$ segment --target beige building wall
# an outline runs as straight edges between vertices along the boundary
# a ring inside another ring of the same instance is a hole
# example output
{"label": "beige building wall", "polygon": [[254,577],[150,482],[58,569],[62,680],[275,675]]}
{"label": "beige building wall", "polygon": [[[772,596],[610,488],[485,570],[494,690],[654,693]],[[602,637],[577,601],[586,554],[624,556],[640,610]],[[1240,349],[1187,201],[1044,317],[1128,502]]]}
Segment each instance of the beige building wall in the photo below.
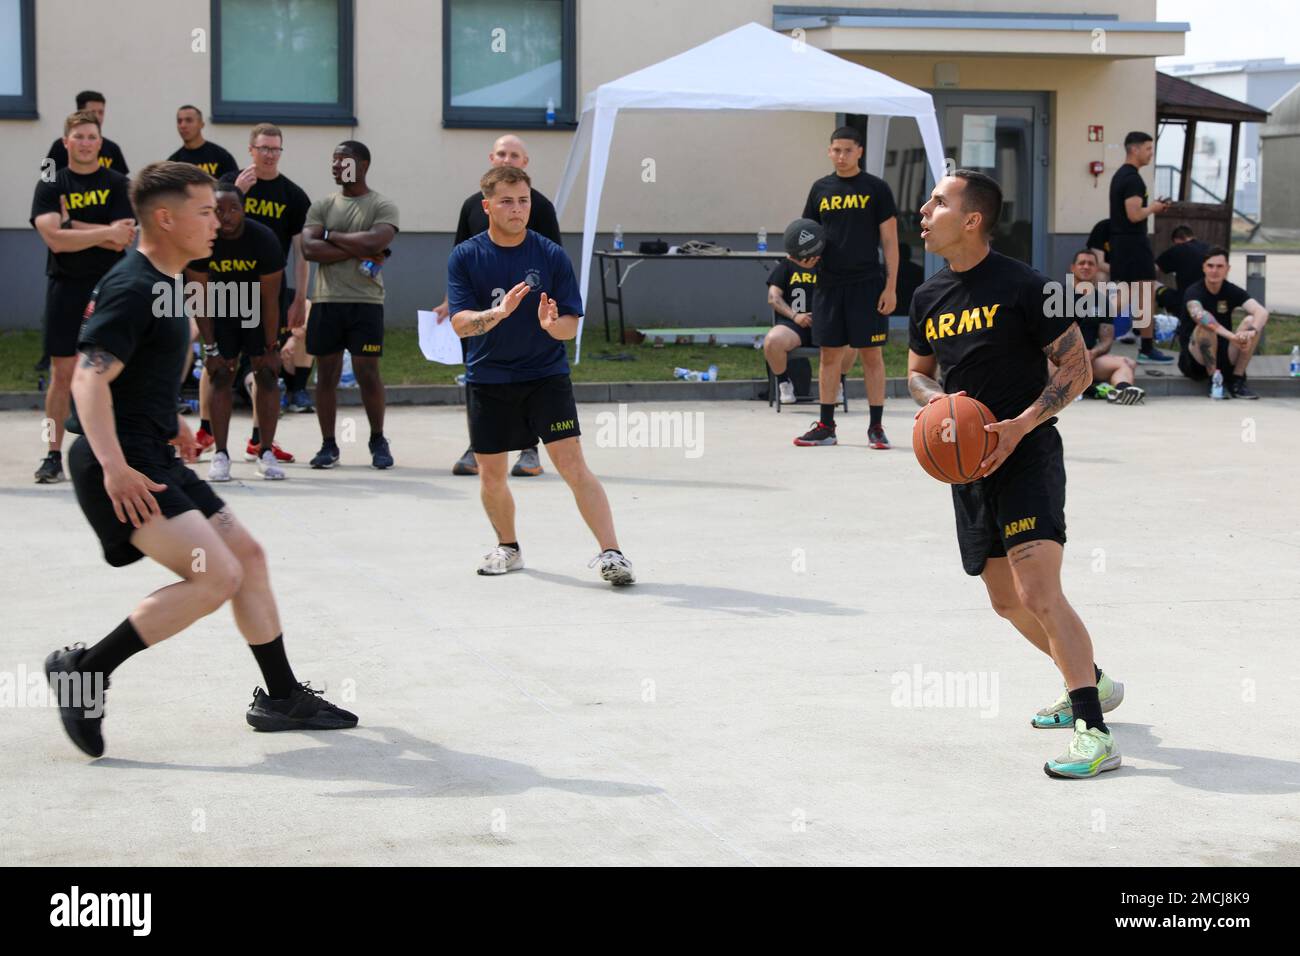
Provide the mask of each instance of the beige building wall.
{"label": "beige building wall", "polygon": [[[824,145],[835,118],[818,114],[625,112],[618,119],[600,221],[602,230],[620,222],[629,232],[750,232],[761,226],[777,230],[800,211],[810,181],[828,171]],[[374,155],[371,184],[399,201],[406,231],[452,231],[460,204],[484,169],[493,131],[441,128],[441,5],[413,0],[361,0],[356,4],[355,83],[357,127],[287,126],[282,170],[315,197],[334,190],[327,165],[332,147],[343,138],[366,141]],[[30,168],[34,184],[41,159],[82,87],[100,89],[108,96],[105,133],[119,143],[133,169],[169,154],[180,144],[174,130],[174,107],[189,101],[210,112],[209,55],[191,51],[191,30],[209,27],[209,0],[41,0],[37,10],[37,72],[39,121],[0,121],[6,168]],[[1154,74],[1151,60],[957,57],[963,89],[1054,91],[1050,231],[1088,231],[1104,198],[1105,180],[1094,190],[1085,162],[1101,157],[1111,172],[1123,156],[1086,142],[1086,125],[1100,122],[1113,143],[1129,129],[1154,126]],[[773,4],[767,0],[658,0],[579,0],[579,96],[604,82],[665,58],[750,20],[770,26]],[[573,133],[569,130],[527,132],[536,184],[553,196]],[[854,57],[917,87],[932,87],[934,55]],[[1155,0],[1131,3],[1079,1],[1070,8],[1082,12],[1116,12],[1126,19],[1155,19]],[[19,188],[0,195],[0,228],[24,228],[29,214],[30,192]],[[206,134],[243,160],[247,154],[247,127],[209,124]],[[978,0],[911,0],[909,8],[979,9]],[[584,179],[561,223],[566,232],[580,229]],[[999,0],[1000,11],[1041,11],[1045,0]],[[643,160],[655,160],[656,181],[642,180]]]}

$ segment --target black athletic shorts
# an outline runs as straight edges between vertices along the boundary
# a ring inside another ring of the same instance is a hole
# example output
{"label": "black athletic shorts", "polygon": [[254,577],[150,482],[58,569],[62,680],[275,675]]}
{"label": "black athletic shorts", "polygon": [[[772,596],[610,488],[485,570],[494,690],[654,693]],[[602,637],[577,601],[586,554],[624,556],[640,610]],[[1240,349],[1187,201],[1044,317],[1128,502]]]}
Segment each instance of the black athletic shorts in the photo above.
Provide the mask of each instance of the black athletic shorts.
{"label": "black athletic shorts", "polygon": [[76,355],[78,339],[86,308],[98,279],[49,277],[47,283],[47,289],[44,318],[44,345],[46,353],[53,357],[70,357]]}
{"label": "black athletic shorts", "polygon": [[215,339],[219,355],[224,359],[233,359],[242,354],[252,357],[265,355],[266,351],[265,333],[261,321],[248,328],[239,318],[218,318],[213,321]]}
{"label": "black athletic shorts", "polygon": [[[119,436],[127,464],[156,482],[168,485],[164,491],[153,493],[163,516],[167,519],[196,508],[208,519],[221,510],[225,504],[208,485],[176,455],[174,447],[165,442]],[[94,456],[88,441],[84,436],[78,436],[71,447],[68,458],[69,472],[80,507],[101,542],[105,560],[113,567],[129,565],[145,556],[129,542],[135,529],[131,523],[119,521],[104,487],[103,470]]]}
{"label": "black athletic shorts", "polygon": [[355,357],[381,357],[383,352],[384,326],[384,307],[377,303],[342,303],[326,302],[313,304],[306,334],[307,352],[314,356],[334,355],[346,349]]}
{"label": "black athletic shorts", "polygon": [[466,388],[471,448],[478,454],[493,454],[534,447],[540,439],[543,444],[580,435],[576,404],[570,376],[563,374],[526,382],[494,384],[467,383]]}
{"label": "black athletic shorts", "polygon": [[[1190,337],[1186,343],[1180,343],[1180,350],[1178,354],[1177,367],[1184,376],[1196,382],[1204,382],[1209,380],[1210,374],[1204,365],[1192,356],[1192,347]],[[1230,369],[1232,364],[1229,358],[1229,342],[1220,336],[1216,336],[1216,367],[1220,369]]]}
{"label": "black athletic shorts", "polygon": [[1066,543],[1066,527],[1064,514],[1066,479],[1061,438],[1053,423],[1048,422],[1025,436],[1010,457],[990,476],[965,485],[953,485],[952,491],[958,541],[964,570],[968,575],[977,576],[981,574],[988,559],[1005,557],[1008,549],[1028,541],[1045,539]]}
{"label": "black athletic shorts", "polygon": [[876,309],[883,287],[883,280],[878,277],[851,284],[831,287],[818,285],[814,294],[812,340],[818,347],[836,347],[849,346],[854,348],[881,347],[886,343],[889,320]]}
{"label": "black athletic shorts", "polygon": [[1145,235],[1128,237],[1111,238],[1107,258],[1110,270],[1110,280],[1116,282],[1122,281],[1127,282],[1154,280],[1156,276],[1154,254],[1149,240]]}
{"label": "black athletic shorts", "polygon": [[791,329],[799,335],[799,347],[813,347],[813,331],[811,327],[802,327],[791,319],[780,317],[776,321],[776,325]]}

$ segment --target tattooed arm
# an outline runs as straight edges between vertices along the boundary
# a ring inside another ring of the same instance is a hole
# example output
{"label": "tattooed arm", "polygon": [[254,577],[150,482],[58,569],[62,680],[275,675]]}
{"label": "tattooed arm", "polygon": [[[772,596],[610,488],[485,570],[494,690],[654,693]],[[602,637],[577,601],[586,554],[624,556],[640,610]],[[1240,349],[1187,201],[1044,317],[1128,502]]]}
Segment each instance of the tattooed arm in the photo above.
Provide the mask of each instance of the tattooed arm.
{"label": "tattooed arm", "polygon": [[986,431],[998,434],[998,445],[981,466],[981,477],[991,474],[1014,452],[1021,439],[1036,427],[1068,406],[1092,381],[1091,361],[1077,324],[1072,322],[1064,333],[1042,350],[1055,368],[1045,388],[1037,399],[1016,418],[992,423],[985,426]]}
{"label": "tattooed arm", "polygon": [[511,314],[531,289],[525,282],[520,282],[505,294],[499,305],[484,311],[461,310],[451,317],[453,328],[459,337],[464,338],[482,335],[496,326]]}

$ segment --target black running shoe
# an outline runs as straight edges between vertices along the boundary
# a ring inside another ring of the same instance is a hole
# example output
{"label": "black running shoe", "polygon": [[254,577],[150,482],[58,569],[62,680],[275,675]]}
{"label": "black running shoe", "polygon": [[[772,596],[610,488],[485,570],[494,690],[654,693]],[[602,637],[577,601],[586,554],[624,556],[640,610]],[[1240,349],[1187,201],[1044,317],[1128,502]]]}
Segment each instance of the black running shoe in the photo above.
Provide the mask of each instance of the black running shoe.
{"label": "black running shoe", "polygon": [[369,443],[369,450],[372,456],[372,467],[382,470],[393,467],[394,461],[390,451],[388,440],[382,437],[377,439],[372,439]]}
{"label": "black running shoe", "polygon": [[357,716],[336,706],[323,699],[323,691],[311,688],[309,683],[301,683],[288,699],[272,699],[260,686],[255,689],[253,700],[246,715],[247,722],[256,730],[267,732],[295,730],[321,730],[344,729],[355,727],[358,722]]}
{"label": "black running shoe", "polygon": [[46,675],[57,704],[65,731],[74,744],[82,751],[93,758],[101,757],[105,750],[102,734],[104,696],[109,684],[108,678],[104,678],[102,686],[97,687],[92,675],[81,672],[77,666],[86,651],[85,645],[79,644],[49,653],[44,665]]}
{"label": "black running shoe", "polygon": [[1233,399],[1257,400],[1260,396],[1249,388],[1244,378],[1238,377],[1232,383],[1229,390]]}
{"label": "black running shoe", "polygon": [[793,443],[797,446],[812,446],[835,445],[837,442],[834,423],[827,425],[819,421],[814,424],[810,430],[803,435],[794,439]]}
{"label": "black running shoe", "polygon": [[35,482],[40,484],[61,482],[64,478],[64,473],[62,467],[62,457],[49,453],[35,472]]}
{"label": "black running shoe", "polygon": [[310,467],[314,469],[325,469],[334,467],[338,462],[340,458],[340,453],[337,445],[329,444],[323,444],[321,450],[310,460]]}

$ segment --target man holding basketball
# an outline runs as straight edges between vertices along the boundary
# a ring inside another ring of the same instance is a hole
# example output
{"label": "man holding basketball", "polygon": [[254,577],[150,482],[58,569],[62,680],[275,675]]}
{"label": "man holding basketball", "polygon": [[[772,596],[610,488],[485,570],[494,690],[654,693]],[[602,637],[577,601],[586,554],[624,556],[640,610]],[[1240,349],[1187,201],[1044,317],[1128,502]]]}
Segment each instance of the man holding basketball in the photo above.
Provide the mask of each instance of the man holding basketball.
{"label": "man holding basketball", "polygon": [[[1061,439],[1054,426],[1055,416],[1093,381],[1088,353],[1077,325],[1072,320],[1047,314],[1047,278],[1022,263],[992,251],[988,242],[1002,205],[999,184],[982,173],[961,169],[939,181],[920,213],[925,250],[943,257],[948,264],[916,290],[909,325],[909,390],[921,406],[948,395],[969,395],[986,405],[996,419],[986,427],[998,440],[971,483],[952,486],[958,538],[965,572],[983,577],[994,610],[1053,660],[1065,679],[1066,694],[1032,718],[1034,728],[1074,726],[1074,735],[1064,754],[1043,766],[1050,777],[1085,778],[1119,767],[1122,759],[1101,713],[1114,709],[1123,698],[1123,688],[1096,669],[1089,632],[1062,592],[1060,577],[1065,539],[1065,474]],[[936,379],[940,364],[945,369],[942,385]],[[1049,377],[1047,359],[1057,368]]]}

